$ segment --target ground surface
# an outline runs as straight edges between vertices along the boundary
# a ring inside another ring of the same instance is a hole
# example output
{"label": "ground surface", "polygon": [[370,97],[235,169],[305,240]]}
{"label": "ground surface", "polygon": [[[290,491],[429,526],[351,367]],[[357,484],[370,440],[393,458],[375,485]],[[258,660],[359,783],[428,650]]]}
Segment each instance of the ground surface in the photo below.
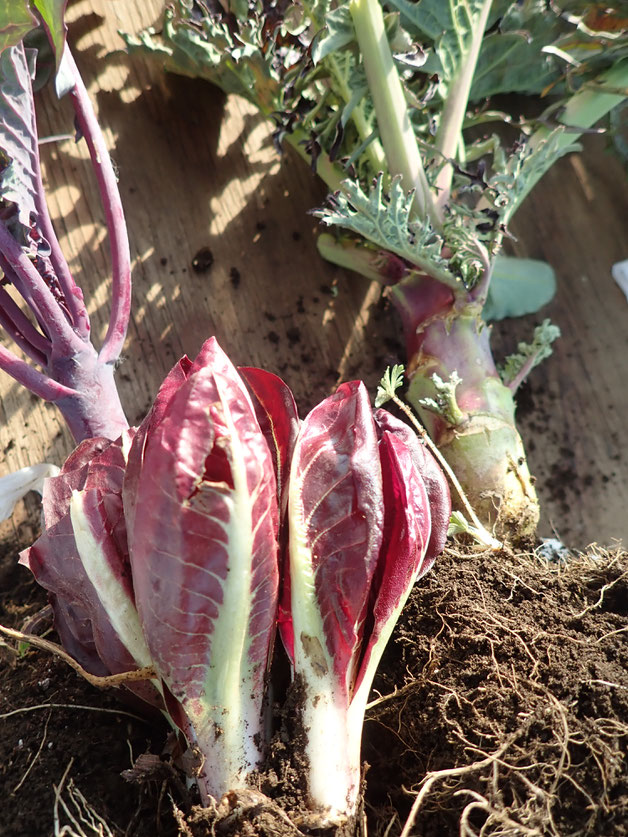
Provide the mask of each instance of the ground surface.
{"label": "ground surface", "polygon": [[[626,587],[626,554],[549,567],[536,558],[449,553],[422,583],[405,615],[375,684],[382,695],[397,695],[373,706],[365,727],[366,815],[371,835],[399,834],[422,787],[413,835],[457,835],[461,817],[475,833],[511,835],[623,835],[628,821]],[[142,418],[168,368],[184,352],[192,355],[214,333],[236,363],[261,365],[280,374],[291,384],[303,413],[341,381],[362,376],[372,391],[386,366],[402,356],[397,327],[377,289],[320,261],[315,250],[315,222],[305,213],[325,197],[305,167],[290,157],[280,162],[266,143],[267,130],[239,101],[228,101],[204,84],[163,76],[118,52],[117,28],[135,31],[157,19],[160,1],[78,0],[70,5],[70,37],[115,158],[128,220],[134,264],[135,310],[118,383],[131,422]],[[609,277],[612,263],[628,256],[628,194],[620,165],[605,153],[603,138],[588,138],[583,157],[564,159],[537,189],[514,226],[516,252],[552,262],[560,282],[557,297],[539,316],[495,326],[493,341],[498,355],[512,351],[542,317],[550,316],[564,331],[553,358],[537,369],[521,396],[519,417],[543,506],[542,535],[558,534],[571,548],[628,538],[628,483],[623,440],[628,409],[627,302]],[[54,793],[69,766],[62,797],[69,805],[70,779],[116,835],[210,834],[210,825],[186,809],[190,802],[166,765],[145,785],[130,784],[119,776],[143,753],[161,754],[167,734],[160,725],[148,725],[114,695],[99,693],[48,655],[0,648],[0,837],[53,835]],[[104,335],[108,311],[108,261],[102,214],[83,150],[66,140],[43,147],[52,212],[69,262],[89,301],[95,335]],[[46,461],[62,463],[72,443],[54,410],[33,400],[6,378],[0,381],[0,470]],[[17,551],[35,538],[38,512],[32,497],[0,531],[0,622],[18,626],[46,601],[16,561]],[[275,810],[252,807],[250,827],[231,819],[237,833],[296,833]],[[38,105],[43,134],[69,131],[68,105],[45,96]],[[281,773],[279,748],[273,770],[261,785],[296,820]],[[472,766],[468,773],[420,784],[426,772]],[[187,815],[187,832],[174,821],[170,795]]]}
{"label": "ground surface", "polygon": [[[321,261],[315,249],[316,221],[306,213],[325,197],[307,167],[289,155],[281,162],[268,142],[268,129],[237,98],[228,101],[208,84],[164,75],[123,54],[118,29],[135,32],[157,20],[162,1],[76,0],[69,8],[71,42],[115,159],[130,233],[134,284],[133,319],[117,381],[130,421],[142,418],[168,368],[185,352],[191,355],[214,333],[236,363],[263,366],[284,376],[304,413],[341,380],[361,376],[373,390],[386,365],[402,357],[397,325],[376,288]],[[567,544],[581,548],[594,541],[609,545],[614,538],[628,539],[628,473],[623,451],[628,400],[627,327],[628,303],[610,277],[612,263],[628,257],[628,193],[624,172],[616,159],[605,152],[603,137],[588,137],[583,155],[563,159],[538,186],[513,225],[517,253],[547,260],[556,270],[559,286],[555,300],[537,315],[496,325],[493,342],[497,359],[514,350],[540,320],[549,315],[564,331],[552,358],[536,370],[520,398],[519,419],[543,506],[542,535],[558,534]],[[89,302],[95,341],[104,335],[108,314],[109,266],[103,216],[84,147],[67,140],[44,145],[45,181],[62,247]],[[5,376],[0,381],[0,446],[7,471],[44,460],[60,463],[71,449],[71,440],[54,409],[39,403]],[[68,102],[46,95],[38,102],[41,131],[44,135],[68,134],[73,128]]]}
{"label": "ground surface", "polygon": [[[628,833],[628,649],[626,619],[628,612],[628,557],[626,553],[578,555],[565,564],[549,564],[534,555],[492,554],[459,549],[447,552],[415,589],[379,671],[365,727],[363,758],[367,764],[364,818],[370,835],[400,834],[409,817],[415,819],[407,834],[435,837],[458,834],[462,822],[468,835],[528,835],[620,837]],[[164,753],[168,734],[162,723],[148,723],[112,693],[100,693],[63,664],[38,651],[21,651],[0,645],[0,836],[54,835],[55,786],[72,812],[72,783],[114,835],[204,837],[212,834],[212,823],[194,805]],[[259,788],[269,799],[239,799],[242,815],[227,817],[216,833],[258,836],[307,834],[297,786],[292,785],[295,733],[290,714],[276,714],[277,735],[268,769],[260,776]],[[17,626],[46,603],[24,569],[15,566],[16,539],[10,534],[4,540],[0,563],[5,592],[0,595],[0,622]],[[136,785],[121,777],[142,754],[152,754],[145,783]],[[35,526],[36,505],[29,502],[30,516],[20,508],[19,536],[27,543]],[[61,804],[57,804],[60,824],[69,823]]]}

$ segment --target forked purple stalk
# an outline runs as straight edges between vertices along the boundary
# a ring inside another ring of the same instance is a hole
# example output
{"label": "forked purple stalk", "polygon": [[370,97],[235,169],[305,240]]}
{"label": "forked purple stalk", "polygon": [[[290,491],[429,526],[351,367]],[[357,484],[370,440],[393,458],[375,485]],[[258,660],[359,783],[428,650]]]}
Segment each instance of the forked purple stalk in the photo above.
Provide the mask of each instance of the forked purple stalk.
{"label": "forked purple stalk", "polygon": [[[79,128],[88,145],[91,160],[97,178],[110,240],[111,262],[112,262],[112,304],[107,334],[99,353],[90,340],[90,324],[82,293],[75,282],[63,255],[46,204],[41,174],[35,114],[28,60],[22,43],[7,50],[3,62],[6,84],[13,83],[11,98],[6,97],[2,108],[10,108],[8,127],[6,129],[7,156],[18,167],[21,178],[18,200],[24,198],[24,205],[16,207],[18,214],[31,216],[25,245],[20,242],[6,210],[0,220],[0,268],[4,274],[3,285],[10,285],[21,296],[31,316],[24,312],[4,287],[0,287],[0,323],[37,369],[7,348],[0,347],[0,368],[37,395],[58,405],[76,441],[100,435],[114,440],[128,426],[112,376],[125,338],[131,303],[130,252],[122,206],[115,175],[102,133],[83,83],[67,45],[62,59],[66,75],[72,80],[70,94]],[[6,70],[13,75],[6,83]]]}

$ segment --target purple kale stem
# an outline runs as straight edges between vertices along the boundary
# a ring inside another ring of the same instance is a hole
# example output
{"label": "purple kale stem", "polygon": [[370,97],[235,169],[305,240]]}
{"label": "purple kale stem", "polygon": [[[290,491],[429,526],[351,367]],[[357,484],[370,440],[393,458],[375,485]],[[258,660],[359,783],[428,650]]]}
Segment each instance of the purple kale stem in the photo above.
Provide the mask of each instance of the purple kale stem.
{"label": "purple kale stem", "polygon": [[44,319],[40,313],[29,289],[24,283],[8,262],[0,249],[0,268],[7,282],[14,287],[24,300],[33,314],[44,334],[47,337]]}
{"label": "purple kale stem", "polygon": [[99,186],[108,230],[112,264],[112,303],[108,330],[98,357],[102,363],[111,363],[118,359],[126,336],[131,304],[131,277],[129,245],[124,215],[116,178],[104,138],[88,95],[68,46],[66,46],[65,57],[74,78],[74,86],[70,92],[79,128],[86,140]]}
{"label": "purple kale stem", "polygon": [[90,327],[89,318],[83,300],[82,292],[75,283],[61,249],[50,218],[44,195],[40,169],[38,159],[36,169],[36,193],[35,202],[40,230],[50,247],[50,260],[64,297],[64,303],[67,307],[75,332],[79,337],[88,338],[90,333]]}
{"label": "purple kale stem", "polygon": [[[88,338],[90,330],[89,319],[83,301],[83,297],[72,276],[57,239],[47,206],[41,172],[41,163],[38,146],[36,145],[31,157],[35,190],[34,199],[37,216],[37,226],[50,247],[50,260],[64,297],[64,303],[69,313],[74,330],[79,337]],[[30,101],[31,131],[33,136],[37,136],[37,125],[32,90],[29,90]]]}
{"label": "purple kale stem", "polygon": [[52,344],[57,352],[70,355],[74,352],[84,348],[84,341],[74,332],[65,315],[48,286],[22,248],[9,232],[4,224],[0,221],[0,250],[12,270],[19,276],[31,295],[39,313],[46,323],[46,328]]}
{"label": "purple kale stem", "polygon": [[[18,279],[18,287],[26,290],[25,297],[35,312],[49,341],[49,347],[45,359],[47,376],[36,370],[7,350],[0,352],[0,367],[37,395],[56,404],[62,413],[76,442],[96,435],[114,439],[128,426],[113,379],[114,364],[102,362],[89,339],[81,337],[75,333],[49,287],[18,243],[0,221],[0,251],[10,280]],[[16,329],[9,327],[10,336],[16,337]],[[26,348],[19,338],[18,343]]]}
{"label": "purple kale stem", "polygon": [[36,395],[45,400],[54,402],[64,398],[75,398],[78,392],[55,381],[32,367],[27,363],[16,356],[9,350],[0,345],[0,367],[20,383]]}
{"label": "purple kale stem", "polygon": [[[86,137],[105,208],[109,233],[112,240],[113,286],[112,312],[106,339],[99,355],[89,339],[89,321],[80,289],[76,286],[59,246],[46,204],[37,151],[30,155],[34,171],[35,205],[38,216],[38,231],[47,239],[51,249],[50,265],[56,274],[53,284],[49,283],[3,222],[0,220],[0,269],[28,306],[40,330],[5,290],[0,296],[2,311],[0,320],[9,334],[31,360],[44,366],[45,374],[4,348],[0,353],[0,367],[35,394],[56,404],[63,415],[76,442],[96,435],[116,439],[128,426],[114,381],[115,362],[123,343],[130,310],[130,257],[125,225],[115,178],[99,127],[72,58],[68,53],[69,68],[74,78],[72,97],[80,128]],[[33,111],[32,95],[27,105]]]}
{"label": "purple kale stem", "polygon": [[20,348],[34,361],[45,368],[48,355],[51,347],[50,341],[40,333],[4,288],[0,286],[0,321],[7,332]]}

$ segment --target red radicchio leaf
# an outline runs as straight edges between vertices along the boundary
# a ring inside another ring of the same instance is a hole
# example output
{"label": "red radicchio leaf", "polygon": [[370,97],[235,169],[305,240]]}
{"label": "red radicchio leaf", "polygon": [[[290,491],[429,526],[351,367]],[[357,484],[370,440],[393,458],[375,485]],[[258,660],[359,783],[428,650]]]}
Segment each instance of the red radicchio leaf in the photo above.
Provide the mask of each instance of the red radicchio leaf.
{"label": "red radicchio leaf", "polygon": [[275,471],[280,512],[280,519],[284,517],[287,507],[287,486],[291,461],[299,429],[299,422],[297,408],[292,392],[281,378],[264,370],[252,367],[238,367],[238,371],[244,380],[251,394],[257,418],[274,459]]}
{"label": "red radicchio leaf", "polygon": [[385,644],[412,587],[421,572],[427,545],[430,538],[431,522],[429,500],[423,480],[414,463],[412,455],[402,439],[384,430],[379,445],[382,468],[385,514],[383,545],[372,587],[370,608],[364,633],[362,658],[355,685],[355,692],[359,689],[363,677],[374,675],[369,670],[370,658],[382,635]]}
{"label": "red radicchio leaf", "polygon": [[93,461],[104,453],[111,446],[111,440],[103,437],[97,437],[83,440],[70,454],[64,463],[58,476],[46,480],[42,498],[43,520],[44,528],[53,526],[68,513],[68,506],[73,490],[78,490],[84,487],[90,466],[95,467]]}
{"label": "red radicchio leaf", "polygon": [[120,640],[84,568],[77,548],[69,508],[73,490],[84,490],[98,498],[101,504],[100,519],[103,540],[107,540],[114,573],[124,576],[127,592],[131,597],[125,527],[122,512],[121,490],[124,472],[123,440],[90,439],[82,443],[67,460],[60,474],[45,483],[43,500],[45,529],[40,538],[21,555],[20,562],[30,568],[39,584],[49,591],[57,630],[64,646],[87,671],[99,675],[136,669],[135,661]]}
{"label": "red radicchio leaf", "polygon": [[[375,427],[366,389],[360,381],[342,384],[336,392],[312,410],[302,423],[294,455],[290,483],[289,518],[290,523],[291,581],[293,588],[297,577],[312,574],[316,604],[322,620],[324,643],[338,681],[348,695],[351,691],[371,584],[382,542],[384,515],[382,499],[382,480]],[[292,605],[284,599],[282,605],[283,614],[292,612],[292,622],[285,618],[280,624],[284,645],[294,661],[294,641],[311,642],[312,637],[294,636],[294,612],[307,603],[293,600]]]}
{"label": "red radicchio leaf", "polygon": [[[278,573],[276,535],[278,520],[275,477],[270,452],[241,379],[214,339],[210,339],[159,417],[145,435],[139,475],[131,473],[124,487],[136,490],[134,523],[129,536],[136,602],[151,655],[172,695],[182,703],[212,773],[228,772],[227,757],[213,759],[212,748],[222,748],[241,763],[257,759],[259,743],[253,741],[259,731],[266,669],[275,626]],[[232,739],[230,717],[240,711],[245,713],[247,727],[236,744]],[[226,792],[219,775],[208,778],[209,793]],[[137,462],[132,449],[130,461]]]}
{"label": "red radicchio leaf", "polygon": [[[84,488],[81,492],[74,492],[70,505],[70,515],[79,556],[86,573],[107,615],[106,634],[101,636],[103,625],[99,619],[93,622],[94,639],[99,656],[111,665],[111,661],[108,657],[118,644],[111,645],[111,628],[126,651],[125,670],[153,665],[140,624],[135,602],[127,545],[121,493],[103,492],[97,488]],[[163,708],[163,700],[154,685],[147,681],[126,684],[134,694],[153,706]]]}
{"label": "red radicchio leaf", "polygon": [[365,708],[375,669],[401,609],[421,567],[430,534],[430,513],[427,492],[412,453],[399,435],[376,427],[364,385],[357,382],[346,384],[309,414],[302,424],[294,454],[289,491],[290,604],[285,600],[287,585],[284,580],[280,629],[295,671],[303,683],[302,722],[306,732],[305,753],[309,764],[307,774],[308,792],[312,806],[331,822],[354,812],[360,785],[360,742]]}
{"label": "red radicchio leaf", "polygon": [[173,367],[162,383],[150,411],[144,419],[136,432],[135,438],[128,455],[127,467],[124,481],[125,489],[123,498],[125,518],[129,531],[133,529],[135,514],[135,501],[145,443],[147,436],[161,421],[168,405],[181,385],[189,375],[192,363],[187,356],[183,356]]}
{"label": "red radicchio leaf", "polygon": [[[281,378],[264,370],[252,367],[239,367],[238,371],[243,378],[251,394],[257,418],[274,460],[279,510],[279,551],[281,567],[281,578],[282,600],[278,612],[278,627],[285,626],[284,644],[289,641],[290,631],[290,612],[289,557],[286,543],[287,539],[287,528],[285,524],[288,502],[288,487],[291,462],[299,430],[299,421],[297,407],[290,389]],[[293,648],[289,647],[288,654],[293,657]]]}
{"label": "red radicchio leaf", "polygon": [[451,510],[451,500],[449,487],[445,475],[434,457],[409,426],[384,409],[375,410],[375,421],[381,431],[389,431],[402,440],[410,452],[416,468],[421,475],[426,488],[429,501],[431,518],[431,534],[421,569],[419,577],[429,570],[438,556],[442,553],[446,542]]}

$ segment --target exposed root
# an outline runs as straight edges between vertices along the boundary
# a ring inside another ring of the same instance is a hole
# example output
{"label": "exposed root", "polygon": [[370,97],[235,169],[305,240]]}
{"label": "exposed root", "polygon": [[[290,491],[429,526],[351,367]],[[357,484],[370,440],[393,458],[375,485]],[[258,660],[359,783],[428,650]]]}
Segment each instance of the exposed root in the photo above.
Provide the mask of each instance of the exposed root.
{"label": "exposed root", "polygon": [[140,716],[121,709],[116,709],[105,707],[84,705],[72,703],[56,703],[53,702],[15,708],[7,712],[0,714],[0,720],[19,714],[31,712],[49,708],[54,708],[78,710],[100,713],[106,713],[125,716],[141,723],[148,723],[147,719]]}
{"label": "exposed root", "polygon": [[99,688],[116,688],[131,682],[151,679],[157,676],[155,669],[151,666],[126,672],[104,676],[97,676],[88,672],[59,645],[35,635],[29,634],[0,625],[0,632],[13,639],[30,644],[40,649],[51,653],[64,661],[91,684]]}
{"label": "exposed root", "polygon": [[[369,705],[369,720],[375,743],[395,766],[413,797],[400,837],[456,834],[465,837],[567,837],[628,833],[623,827],[628,820],[628,674],[617,651],[618,635],[624,633],[628,588],[627,554],[595,553],[579,557],[566,566],[545,564],[534,555],[495,557],[486,552],[471,557],[449,556],[449,569],[433,575],[416,592],[399,631],[396,653],[409,676]],[[391,821],[390,811],[382,811],[380,821],[371,824],[371,833],[383,837]],[[377,761],[371,748],[366,757],[375,763],[368,774],[371,784],[376,779]],[[404,810],[400,797],[390,799],[397,810]],[[572,601],[585,598],[577,612]]]}
{"label": "exposed root", "polygon": [[195,807],[190,815],[185,818],[181,837],[199,833],[199,829],[213,837],[244,834],[269,835],[276,834],[285,837],[291,835],[302,837],[303,832],[280,806],[264,794],[252,788],[228,792],[218,803],[208,808]]}
{"label": "exposed root", "polygon": [[504,754],[510,745],[507,741],[494,755],[490,755],[481,761],[463,767],[446,769],[429,773],[424,779],[421,790],[417,794],[405,824],[399,837],[408,837],[414,827],[419,811],[429,794],[433,785],[442,780],[454,778],[460,778],[481,770],[492,764],[494,760]]}
{"label": "exposed root", "polygon": [[19,781],[13,789],[11,793],[16,794],[23,785],[34,767],[43,749],[47,737],[48,727],[50,719],[50,712],[45,723],[43,734],[38,748],[33,758]]}
{"label": "exposed root", "polygon": [[[628,578],[628,569],[610,582],[606,584],[600,589],[598,597],[596,601],[586,606],[581,612],[573,614],[573,619],[576,620],[582,619],[585,615],[593,610],[602,606],[604,599],[606,593],[627,578]],[[616,557],[612,560],[611,565],[614,565],[618,559]]]}
{"label": "exposed root", "polygon": [[[54,786],[55,797],[53,814],[54,830],[54,837],[115,837],[114,832],[103,818],[94,811],[72,780],[67,778],[74,760],[70,760],[58,786]],[[64,817],[69,823],[61,824]]]}

